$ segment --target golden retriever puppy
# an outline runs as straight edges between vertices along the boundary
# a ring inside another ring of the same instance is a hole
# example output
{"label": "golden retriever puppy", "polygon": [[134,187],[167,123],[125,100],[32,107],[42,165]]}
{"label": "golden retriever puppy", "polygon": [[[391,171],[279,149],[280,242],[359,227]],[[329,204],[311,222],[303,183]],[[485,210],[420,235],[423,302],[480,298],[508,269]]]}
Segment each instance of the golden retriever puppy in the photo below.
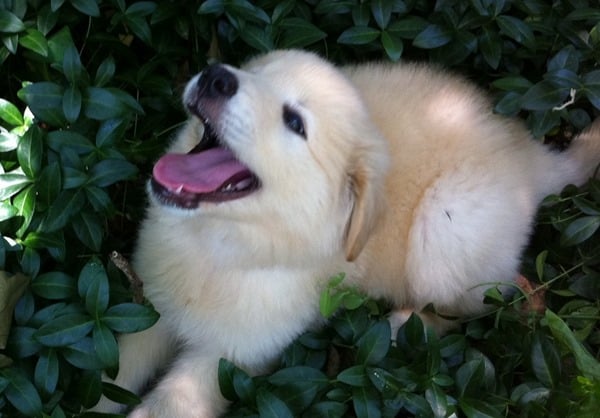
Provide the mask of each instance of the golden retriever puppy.
{"label": "golden retriever puppy", "polygon": [[[565,153],[553,153],[531,139],[521,123],[493,114],[489,102],[476,88],[461,79],[423,65],[372,64],[338,69],[313,54],[297,51],[276,51],[252,60],[240,69],[214,64],[190,81],[182,98],[191,118],[168,152],[156,163],[149,188],[151,203],[140,233],[133,266],[144,282],[146,295],[162,316],[154,328],[120,338],[120,369],[115,383],[137,393],[166,364],[166,372],[130,416],[138,418],[216,417],[227,407],[216,382],[218,358],[225,357],[251,373],[263,373],[289,343],[309,327],[322,322],[317,304],[324,285],[331,276],[345,271],[348,284],[356,284],[370,294],[390,300],[399,310],[392,317],[395,327],[410,313],[431,304],[442,314],[463,317],[483,311],[482,295],[489,283],[510,283],[517,275],[521,252],[530,234],[532,219],[542,198],[568,184],[586,182],[600,160],[600,123],[579,137]],[[430,325],[442,330],[448,324],[423,314]],[[117,410],[116,405],[103,401],[97,410]]]}

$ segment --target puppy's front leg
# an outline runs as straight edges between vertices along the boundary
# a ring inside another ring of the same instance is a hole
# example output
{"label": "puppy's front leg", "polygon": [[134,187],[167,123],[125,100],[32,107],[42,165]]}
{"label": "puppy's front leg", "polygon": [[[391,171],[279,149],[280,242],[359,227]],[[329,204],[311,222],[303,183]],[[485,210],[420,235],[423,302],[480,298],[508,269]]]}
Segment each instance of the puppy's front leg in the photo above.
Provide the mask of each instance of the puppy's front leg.
{"label": "puppy's front leg", "polygon": [[[115,380],[113,381],[106,377],[103,379],[138,394],[146,383],[154,376],[157,370],[164,365],[174,349],[174,342],[163,321],[159,320],[154,326],[144,331],[120,336],[118,340],[119,346],[119,371]],[[100,402],[91,410],[101,412],[119,412],[124,407],[103,397]]]}
{"label": "puppy's front leg", "polygon": [[217,376],[220,355],[216,354],[210,355],[202,353],[202,349],[189,347],[189,351],[182,353],[166,375],[152,392],[145,397],[143,403],[130,414],[128,418],[162,418],[167,417],[190,418],[214,418],[218,416],[225,410],[227,403],[220,393]]}

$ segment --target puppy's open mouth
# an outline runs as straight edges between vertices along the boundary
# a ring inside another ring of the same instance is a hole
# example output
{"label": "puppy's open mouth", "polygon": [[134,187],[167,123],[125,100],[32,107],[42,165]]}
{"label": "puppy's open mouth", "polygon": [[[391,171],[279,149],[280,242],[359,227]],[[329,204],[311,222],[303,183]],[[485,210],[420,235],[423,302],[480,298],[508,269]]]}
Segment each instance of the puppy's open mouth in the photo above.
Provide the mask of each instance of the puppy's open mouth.
{"label": "puppy's open mouth", "polygon": [[154,166],[151,186],[155,195],[163,204],[186,209],[196,208],[202,202],[222,202],[241,198],[255,191],[261,186],[257,177],[249,168],[239,161],[228,147],[222,145],[210,125],[205,123],[204,135],[200,143],[187,154],[166,154]]}

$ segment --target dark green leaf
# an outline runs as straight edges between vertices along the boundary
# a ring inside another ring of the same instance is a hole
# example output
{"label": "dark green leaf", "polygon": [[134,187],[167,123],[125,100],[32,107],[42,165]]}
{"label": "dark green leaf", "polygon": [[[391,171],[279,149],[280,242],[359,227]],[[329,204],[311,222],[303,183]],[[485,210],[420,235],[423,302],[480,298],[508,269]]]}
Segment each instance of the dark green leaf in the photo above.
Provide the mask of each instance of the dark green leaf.
{"label": "dark green leaf", "polygon": [[109,368],[117,367],[119,362],[119,352],[116,339],[111,330],[102,323],[96,323],[93,330],[93,341],[96,352],[106,367]]}
{"label": "dark green leaf", "polygon": [[586,97],[593,105],[596,109],[600,109],[600,70],[596,70],[591,72],[584,75],[582,81],[583,86],[583,91]]}
{"label": "dark green leaf", "polygon": [[597,231],[600,226],[600,216],[585,216],[580,218],[579,218],[569,224],[563,232],[561,236],[561,245],[566,246],[570,246],[578,244],[588,239]]}
{"label": "dark green leaf", "polygon": [[34,293],[46,299],[54,300],[61,299],[67,299],[76,295],[76,282],[74,278],[63,272],[57,271],[41,274],[32,281],[31,286]]}
{"label": "dark green leaf", "polygon": [[41,232],[31,231],[27,235],[23,242],[26,247],[30,247],[35,249],[50,248],[64,248],[64,238],[61,234]]}
{"label": "dark green leaf", "polygon": [[369,379],[366,373],[365,365],[357,365],[346,369],[340,372],[337,377],[337,380],[348,385],[355,387],[363,387],[369,385]]}
{"label": "dark green leaf", "polygon": [[125,119],[108,119],[101,123],[96,134],[96,145],[101,148],[106,146],[107,147],[112,147],[118,140],[122,138],[128,126]]}
{"label": "dark green leaf", "polygon": [[66,347],[61,348],[61,353],[69,363],[78,368],[86,370],[99,370],[104,368],[104,364],[100,359],[97,354],[91,337],[86,337],[77,342]]}
{"label": "dark green leaf", "polygon": [[249,45],[257,50],[262,52],[266,52],[274,49],[273,39],[269,36],[269,32],[262,28],[249,24],[247,24],[240,33],[241,38]]}
{"label": "dark green leaf", "polygon": [[522,108],[530,110],[537,110],[544,111],[561,104],[568,94],[568,90],[556,87],[554,84],[548,81],[544,80],[531,87],[522,97]]}
{"label": "dark green leaf", "polygon": [[352,399],[355,413],[357,418],[377,418],[381,417],[381,402],[380,404],[378,393],[368,387],[354,387],[352,393]]}
{"label": "dark green leaf", "polygon": [[44,207],[48,207],[57,197],[60,192],[62,184],[62,176],[60,166],[57,162],[53,162],[44,167],[39,177],[35,188],[39,201]]}
{"label": "dark green leaf", "polygon": [[126,15],[132,15],[147,16],[151,14],[156,10],[157,6],[156,2],[150,1],[138,1],[128,6],[125,12]]}
{"label": "dark green leaf", "polygon": [[225,359],[220,359],[218,367],[218,379],[219,385],[221,392],[226,399],[230,401],[234,401],[238,400],[233,383],[233,378],[235,371],[237,367],[232,363]]}
{"label": "dark green leaf", "polygon": [[225,2],[225,10],[229,13],[235,16],[242,17],[246,20],[251,20],[263,24],[269,24],[270,20],[269,16],[260,8],[253,5],[250,1],[246,0],[229,0]]}
{"label": "dark green leaf", "polygon": [[64,93],[63,87],[57,84],[50,82],[37,82],[39,83],[30,84],[26,86],[18,92],[18,96],[27,104],[34,115],[41,120],[51,125],[60,126],[64,125],[64,116],[62,112],[62,101]]}
{"label": "dark green leaf", "polygon": [[96,72],[94,83],[96,87],[102,87],[108,83],[114,76],[116,67],[114,58],[111,55],[102,61],[99,66]]}
{"label": "dark green leaf", "polygon": [[208,0],[203,2],[202,3],[197,12],[200,14],[215,14],[220,15],[225,11],[224,0]]}
{"label": "dark green leaf", "polygon": [[43,34],[39,31],[31,28],[27,30],[26,34],[19,37],[19,44],[25,48],[30,50],[44,57],[48,57],[49,50],[47,41]]}
{"label": "dark green leaf", "polygon": [[100,17],[100,12],[98,4],[96,0],[70,0],[70,2],[73,6],[75,8],[84,14],[93,17]]}
{"label": "dark green leaf", "polygon": [[102,384],[101,375],[98,371],[90,370],[86,370],[81,375],[81,377],[78,381],[76,387],[76,393],[78,401],[86,408],[90,408],[97,404],[101,397],[102,393]]}
{"label": "dark green leaf", "polygon": [[21,113],[17,107],[8,101],[4,99],[0,98],[0,118],[9,124],[15,126],[21,126],[24,122]]}
{"label": "dark green leaf", "polygon": [[484,401],[478,399],[466,398],[461,398],[459,401],[459,405],[462,410],[467,417],[479,418],[501,418],[505,415],[491,404]]}
{"label": "dark green leaf", "polygon": [[17,157],[20,165],[24,173],[32,180],[39,174],[42,164],[43,142],[43,135],[40,129],[36,126],[32,126],[23,136],[20,141],[17,150]]}
{"label": "dark green leaf", "polygon": [[59,131],[52,131],[47,134],[47,142],[49,147],[60,154],[67,148],[72,150],[78,154],[83,154],[93,152],[95,148],[91,141],[84,136],[76,132],[64,130]]}
{"label": "dark green leaf", "polygon": [[438,48],[439,47],[448,44],[452,39],[452,31],[449,29],[436,24],[430,24],[414,38],[413,45],[419,48],[428,49]]}
{"label": "dark green leaf", "polygon": [[285,403],[275,395],[264,389],[257,391],[256,401],[259,414],[261,418],[293,418],[294,416]]}
{"label": "dark green leaf", "polygon": [[373,41],[379,37],[380,31],[376,29],[366,26],[355,26],[346,30],[338,37],[337,42],[341,44],[358,45],[367,44]]}
{"label": "dark green leaf", "polygon": [[88,183],[100,187],[106,187],[119,181],[127,179],[135,175],[138,171],[136,166],[126,160],[118,159],[106,159],[101,161],[90,169]]}
{"label": "dark green leaf", "polygon": [[26,187],[32,181],[27,176],[20,174],[16,174],[7,173],[3,174],[0,174],[0,201],[4,200],[14,195]]}
{"label": "dark green leaf", "polygon": [[103,227],[101,219],[94,213],[88,211],[84,211],[72,219],[72,226],[78,238],[82,243],[95,252],[99,252],[102,244],[103,232]]}
{"label": "dark green leaf", "polygon": [[488,65],[493,69],[497,69],[502,56],[502,42],[503,42],[498,33],[487,26],[482,27],[483,32],[479,40],[479,46],[483,56]]}
{"label": "dark green leaf", "polygon": [[34,337],[42,344],[49,347],[62,347],[76,343],[82,339],[92,330],[94,323],[90,316],[79,314],[70,314],[61,316],[41,326],[35,334]]}
{"label": "dark green leaf", "polygon": [[431,385],[425,392],[425,397],[431,408],[433,412],[435,417],[444,417],[448,416],[448,400],[446,395],[440,387],[436,385]]}
{"label": "dark green leaf", "polygon": [[124,113],[126,108],[119,98],[110,91],[104,88],[94,87],[89,87],[84,90],[83,98],[84,112],[86,117],[96,120],[103,120],[120,117]]}
{"label": "dark green leaf", "polygon": [[118,386],[107,382],[102,382],[102,391],[105,396],[109,399],[115,402],[127,405],[138,405],[141,401],[139,397],[133,393],[122,388]]}
{"label": "dark green leaf", "polygon": [[126,333],[138,332],[146,329],[155,324],[159,318],[159,314],[155,312],[152,308],[142,305],[130,303],[125,303],[113,306],[108,309],[101,318],[104,323],[115,332]]}
{"label": "dark green leaf", "polygon": [[130,29],[140,40],[149,45],[153,44],[152,43],[152,32],[146,18],[138,15],[127,15],[125,20],[127,25]]}
{"label": "dark green leaf", "polygon": [[102,264],[96,259],[91,259],[82,270],[79,277],[79,292],[85,290],[85,303],[87,311],[92,317],[97,318],[105,312],[108,306],[109,300],[109,292],[108,277]]}
{"label": "dark green leaf", "polygon": [[393,3],[389,1],[383,0],[375,0],[371,2],[371,10],[376,23],[382,30],[386,29],[390,21],[392,13],[392,9]]}
{"label": "dark green leaf", "polygon": [[304,383],[309,383],[317,385],[326,385],[330,380],[319,370],[305,366],[297,366],[283,369],[280,370],[271,375],[268,380],[272,385],[278,386],[296,383],[296,382],[300,381]]}
{"label": "dark green leaf", "polygon": [[87,186],[85,189],[86,196],[89,202],[96,211],[101,212],[106,211],[110,207],[112,203],[109,196],[106,191],[98,187],[94,186]]}
{"label": "dark green leaf", "polygon": [[32,417],[41,415],[42,411],[42,401],[37,391],[26,375],[25,372],[16,368],[6,368],[1,370],[1,375],[10,381],[8,386],[4,391],[4,395],[11,404],[20,412],[26,416]]}
{"label": "dark green leaf", "polygon": [[12,354],[16,356],[16,358],[23,358],[31,356],[37,353],[42,349],[42,345],[34,339],[34,335],[37,330],[36,328],[26,327],[17,327],[12,327],[7,346]]}
{"label": "dark green leaf", "polygon": [[37,27],[40,32],[45,36],[55,27],[58,20],[58,14],[53,12],[50,6],[46,5],[41,8],[37,13]]}
{"label": "dark green leaf", "polygon": [[484,378],[485,367],[484,362],[479,359],[468,361],[461,365],[457,371],[455,377],[456,385],[459,392],[459,396],[462,397],[478,393],[481,384]]}
{"label": "dark green leaf", "polygon": [[392,22],[386,30],[400,37],[406,39],[414,39],[417,35],[425,30],[428,24],[426,20],[420,17],[416,16],[406,16],[399,20]]}
{"label": "dark green leaf", "polygon": [[282,19],[280,26],[286,31],[281,42],[280,47],[287,48],[295,48],[304,47],[312,44],[325,38],[327,34],[309,22],[299,18],[294,17],[290,18]]}
{"label": "dark green leaf", "polygon": [[26,28],[22,20],[20,19],[14,14],[7,10],[0,10],[0,32],[9,33],[13,33],[20,32],[26,29]]}
{"label": "dark green leaf", "polygon": [[80,90],[76,86],[72,85],[65,89],[62,104],[63,108],[63,112],[67,121],[72,123],[76,121],[80,114],[81,109],[82,105],[82,96]]}
{"label": "dark green leaf", "polygon": [[533,371],[538,380],[547,387],[553,388],[560,382],[561,368],[561,362],[560,355],[555,345],[545,334],[538,332],[534,336],[531,352],[531,362]]}
{"label": "dark green leaf", "polygon": [[390,325],[387,320],[383,320],[376,323],[368,329],[368,331],[358,340],[357,345],[356,361],[359,363],[374,365],[381,361],[386,355],[389,349],[391,342],[391,334]]}
{"label": "dark green leaf", "polygon": [[402,55],[403,51],[403,43],[401,39],[393,34],[386,31],[381,32],[381,41],[385,51],[389,58],[394,62],[399,60]]}
{"label": "dark green leaf", "polygon": [[85,203],[84,195],[81,191],[65,190],[59,194],[57,199],[51,205],[45,219],[43,226],[45,232],[54,232],[64,227],[70,220],[76,214],[81,210]]}
{"label": "dark green leaf", "polygon": [[55,350],[50,348],[43,351],[37,362],[34,373],[34,380],[37,388],[41,389],[46,394],[52,394],[56,389],[59,376],[59,363],[57,354]]}
{"label": "dark green leaf", "polygon": [[496,21],[502,32],[519,43],[528,45],[532,44],[535,40],[533,32],[529,25],[517,17],[505,15],[497,16]]}

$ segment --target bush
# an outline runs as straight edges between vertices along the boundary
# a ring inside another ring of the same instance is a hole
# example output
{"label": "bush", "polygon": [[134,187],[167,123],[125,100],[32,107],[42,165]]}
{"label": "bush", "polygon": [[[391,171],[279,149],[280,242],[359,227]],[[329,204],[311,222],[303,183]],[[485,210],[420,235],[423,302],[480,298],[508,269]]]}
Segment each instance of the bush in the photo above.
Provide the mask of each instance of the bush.
{"label": "bush", "polygon": [[[211,0],[203,2],[100,0],[0,1],[0,164],[0,317],[1,333],[0,406],[3,416],[79,416],[85,408],[94,404],[103,390],[124,401],[135,402],[135,397],[100,381],[101,369],[114,374],[118,359],[115,333],[143,330],[157,321],[157,314],[147,305],[131,303],[126,274],[110,259],[113,251],[129,254],[144,207],[144,184],[151,165],[185,117],[178,101],[181,89],[188,77],[216,58],[236,65],[251,55],[275,48],[299,47],[314,50],[339,63],[372,59],[434,61],[469,76],[494,96],[496,112],[524,118],[534,135],[560,146],[597,116],[600,106],[600,7],[593,0],[430,1],[287,0],[283,1]],[[363,417],[421,416],[593,416],[600,403],[600,365],[595,357],[600,347],[600,288],[598,228],[600,224],[600,182],[592,181],[585,189],[566,188],[560,196],[549,197],[540,212],[538,229],[524,260],[522,291],[510,298],[491,288],[487,294],[493,313],[467,322],[461,331],[438,339],[427,332],[415,316],[400,330],[396,345],[390,345],[390,329],[384,319],[386,307],[333,284],[321,303],[330,310],[346,305],[326,329],[301,336],[283,355],[280,369],[272,375],[252,378],[226,360],[219,365],[222,392],[233,401],[230,416],[354,416]]]}

